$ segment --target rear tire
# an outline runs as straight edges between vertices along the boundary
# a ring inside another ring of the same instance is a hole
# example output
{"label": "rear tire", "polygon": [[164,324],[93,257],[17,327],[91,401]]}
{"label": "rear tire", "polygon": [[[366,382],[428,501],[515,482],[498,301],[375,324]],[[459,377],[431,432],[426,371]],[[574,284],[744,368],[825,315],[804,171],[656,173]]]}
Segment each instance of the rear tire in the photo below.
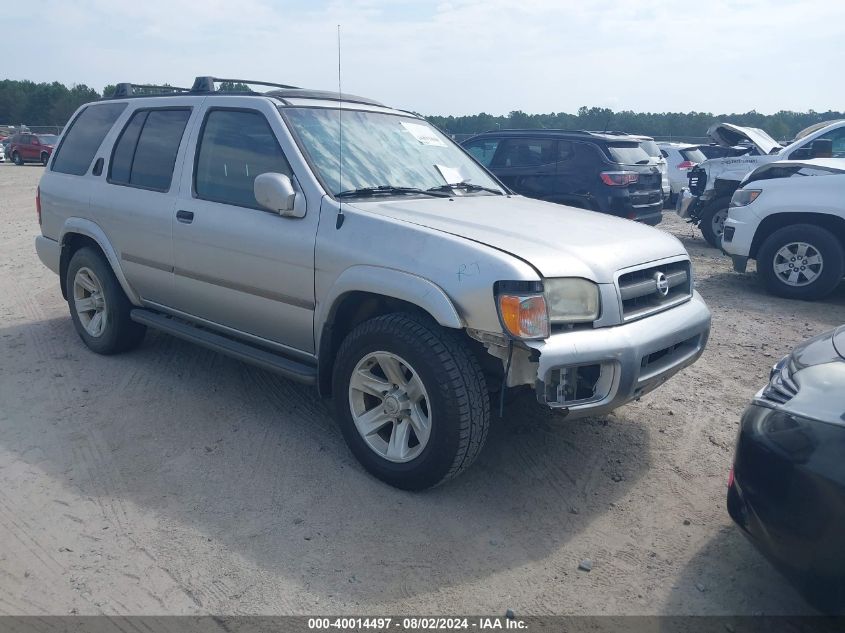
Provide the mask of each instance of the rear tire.
{"label": "rear tire", "polygon": [[24,162],[21,157],[19,153],[20,152],[15,151],[12,155],[12,159],[15,164],[15,165],[20,166],[24,165]]}
{"label": "rear tire", "polygon": [[75,329],[87,347],[98,354],[109,355],[123,352],[138,346],[144,337],[146,327],[130,320],[131,305],[107,261],[97,250],[85,246],[74,253],[69,263],[66,278],[67,300]]}
{"label": "rear tire", "polygon": [[724,223],[727,218],[730,201],[730,198],[718,198],[706,204],[698,215],[699,219],[699,226],[706,241],[714,248],[720,249]]}
{"label": "rear tire", "polygon": [[490,423],[490,404],[484,376],[477,360],[457,333],[441,327],[428,317],[394,312],[359,324],[344,340],[337,355],[333,373],[333,396],[337,422],[351,451],[368,472],[390,485],[407,490],[421,490],[435,486],[457,476],[475,460],[485,443]]}
{"label": "rear tire", "polygon": [[49,156],[46,152],[41,154],[41,163],[44,167],[48,164],[49,160]]}
{"label": "rear tire", "polygon": [[842,243],[829,231],[815,225],[797,224],[779,229],[766,238],[757,254],[757,270],[766,288],[773,294],[790,299],[811,300],[820,299],[830,294],[841,282],[845,273],[845,254]]}

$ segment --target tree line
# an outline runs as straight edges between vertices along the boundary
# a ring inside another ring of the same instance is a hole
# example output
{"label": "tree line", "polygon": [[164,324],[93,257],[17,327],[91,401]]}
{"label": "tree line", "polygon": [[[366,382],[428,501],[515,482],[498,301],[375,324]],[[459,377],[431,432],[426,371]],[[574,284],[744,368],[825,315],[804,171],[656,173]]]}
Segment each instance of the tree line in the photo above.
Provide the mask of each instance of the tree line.
{"label": "tree line", "polygon": [[[17,125],[24,124],[32,127],[65,125],[75,110],[82,104],[113,95],[116,85],[107,85],[102,93],[84,84],[78,84],[68,87],[59,82],[37,83],[26,80],[7,80],[0,80],[0,125]],[[245,84],[225,82],[217,87],[224,91],[244,91],[249,89]],[[161,91],[151,88],[145,89],[141,88],[135,92],[154,94]],[[169,84],[161,84],[166,88]]]}
{"label": "tree line", "polygon": [[[811,110],[807,112],[782,111],[769,115],[753,111],[740,114],[715,114],[704,112],[680,112],[648,113],[583,106],[575,113],[528,114],[518,110],[499,116],[484,113],[462,116],[427,116],[430,121],[449,134],[466,136],[489,130],[512,128],[544,129],[549,128],[599,130],[615,130],[664,138],[690,138],[703,137],[711,124],[718,121],[728,121],[739,125],[762,128],[777,140],[791,139],[801,129],[818,122],[834,119],[845,119],[845,113],[836,111],[818,112]],[[0,125],[63,126],[80,105],[114,93],[115,85],[107,85],[101,93],[83,83],[68,87],[58,82],[40,83],[0,79]],[[218,87],[222,90],[233,91],[248,90],[245,84],[225,83]]]}

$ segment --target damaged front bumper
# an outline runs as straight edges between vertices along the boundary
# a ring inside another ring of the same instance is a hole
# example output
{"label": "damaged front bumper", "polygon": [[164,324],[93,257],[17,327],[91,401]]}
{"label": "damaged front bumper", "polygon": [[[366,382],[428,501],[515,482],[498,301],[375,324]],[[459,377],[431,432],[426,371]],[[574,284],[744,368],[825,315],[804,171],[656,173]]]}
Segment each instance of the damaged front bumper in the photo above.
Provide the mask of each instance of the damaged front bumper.
{"label": "damaged front bumper", "polygon": [[[709,335],[711,318],[709,310],[698,293],[694,292],[688,302],[660,313],[619,326],[562,332],[542,341],[531,341],[526,343],[538,361],[529,363],[536,376],[535,387],[538,401],[552,408],[567,409],[572,417],[602,415],[656,388],[677,372],[695,362],[704,350]],[[511,369],[517,374],[525,374],[528,368],[515,366]],[[518,357],[517,365],[530,362],[527,355]]]}

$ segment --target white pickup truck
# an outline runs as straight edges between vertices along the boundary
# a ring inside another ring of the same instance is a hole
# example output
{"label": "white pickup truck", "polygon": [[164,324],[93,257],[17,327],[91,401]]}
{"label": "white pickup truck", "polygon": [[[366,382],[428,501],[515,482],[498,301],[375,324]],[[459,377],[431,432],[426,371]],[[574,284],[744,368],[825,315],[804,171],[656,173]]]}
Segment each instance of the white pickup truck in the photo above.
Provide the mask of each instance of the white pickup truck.
{"label": "white pickup truck", "polygon": [[774,294],[793,299],[819,299],[833,292],[845,276],[845,158],[778,161],[757,168],[746,177],[733,195],[724,228],[722,249],[732,257],[735,270],[745,272],[748,259],[756,259],[758,273],[766,287]]}
{"label": "white pickup truck", "polygon": [[783,148],[762,129],[742,127],[727,123],[714,124],[708,131],[708,136],[721,146],[735,146],[741,143],[750,145],[749,154],[708,160],[689,171],[689,190],[680,192],[675,209],[680,216],[699,226],[706,240],[713,246],[718,248],[732,195],[739,187],[742,180],[749,172],[762,165],[777,161],[790,160],[804,160],[820,157],[845,157],[845,121],[839,120],[805,134],[800,133],[795,141]]}

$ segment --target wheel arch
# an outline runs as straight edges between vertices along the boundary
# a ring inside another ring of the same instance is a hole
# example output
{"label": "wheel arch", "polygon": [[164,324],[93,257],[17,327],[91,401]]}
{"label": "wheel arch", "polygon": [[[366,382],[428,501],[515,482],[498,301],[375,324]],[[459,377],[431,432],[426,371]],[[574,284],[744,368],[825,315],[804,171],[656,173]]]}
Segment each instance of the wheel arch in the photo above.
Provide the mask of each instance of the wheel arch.
{"label": "wheel arch", "polygon": [[826,213],[785,212],[771,215],[763,219],[754,234],[749,254],[751,258],[756,259],[761,246],[769,236],[779,229],[796,224],[808,224],[829,230],[836,238],[845,250],[845,219],[837,215]]}
{"label": "wheel arch", "polygon": [[68,265],[74,253],[81,248],[88,246],[94,248],[104,255],[126,296],[133,305],[141,306],[140,298],[127,281],[120,265],[118,256],[101,227],[90,220],[79,218],[69,218],[64,224],[59,239],[61,246],[59,278],[63,297],[67,300],[67,290],[65,280]]}
{"label": "wheel arch", "polygon": [[318,387],[322,395],[329,395],[331,391],[331,377],[336,353],[346,335],[362,322],[375,317],[393,312],[407,312],[425,314],[444,327],[455,329],[464,329],[464,323],[457,310],[442,288],[428,280],[413,274],[391,269],[369,266],[354,266],[343,272],[333,287],[321,308],[319,303],[316,322],[323,324],[316,332],[318,336],[317,344],[319,364]]}

